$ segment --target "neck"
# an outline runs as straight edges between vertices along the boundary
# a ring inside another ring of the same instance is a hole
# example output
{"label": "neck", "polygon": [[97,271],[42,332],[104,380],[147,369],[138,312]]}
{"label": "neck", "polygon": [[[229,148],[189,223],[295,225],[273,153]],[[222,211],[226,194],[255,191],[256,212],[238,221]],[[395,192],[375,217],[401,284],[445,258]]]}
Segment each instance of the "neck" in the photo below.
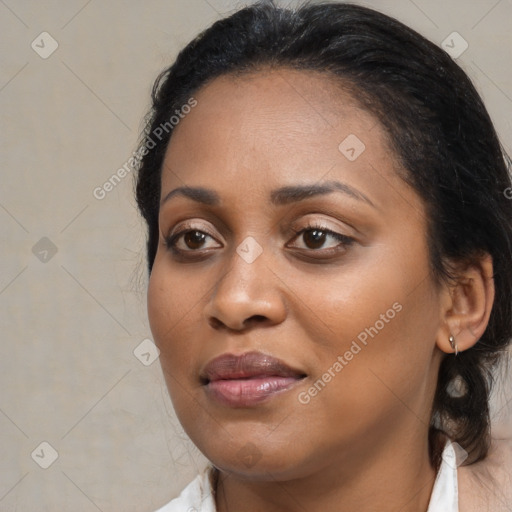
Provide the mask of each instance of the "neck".
{"label": "neck", "polygon": [[313,471],[308,475],[292,479],[278,480],[268,476],[264,481],[257,481],[240,478],[234,473],[219,472],[216,493],[217,512],[254,512],[264,510],[268,512],[302,512],[306,509],[310,512],[373,512],[378,508],[379,512],[426,512],[437,473],[430,463],[427,438],[409,435],[377,449],[372,448],[358,453],[357,457],[352,454],[327,464],[317,471]]}

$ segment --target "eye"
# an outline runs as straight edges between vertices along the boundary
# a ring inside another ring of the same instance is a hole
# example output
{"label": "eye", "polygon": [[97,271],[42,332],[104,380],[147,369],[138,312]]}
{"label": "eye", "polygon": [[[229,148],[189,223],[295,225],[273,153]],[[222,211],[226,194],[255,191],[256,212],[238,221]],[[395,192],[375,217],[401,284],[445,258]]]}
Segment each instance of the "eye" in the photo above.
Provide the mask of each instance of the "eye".
{"label": "eye", "polygon": [[[305,249],[320,252],[325,252],[317,250],[323,248],[326,252],[341,251],[354,242],[354,239],[346,235],[333,231],[326,227],[321,225],[310,225],[298,231],[294,230],[296,234],[294,241],[302,237],[305,247],[297,247],[300,249]],[[323,247],[329,239],[336,243]]]}
{"label": "eye", "polygon": [[[299,240],[302,236],[303,245],[292,245],[292,247],[322,254],[328,253],[328,255],[345,251],[347,247],[353,243],[354,239],[348,236],[334,231],[322,225],[309,225],[299,230],[293,230],[296,235],[292,240]],[[181,230],[165,238],[165,244],[167,248],[177,256],[183,255],[188,253],[189,257],[195,253],[199,256],[209,249],[222,247],[213,236],[204,230],[186,226]],[[326,246],[330,239],[331,243]],[[209,239],[213,241],[208,244]]]}
{"label": "eye", "polygon": [[176,253],[193,252],[198,252],[202,250],[210,248],[211,247],[205,246],[205,242],[209,239],[214,240],[213,236],[199,229],[184,229],[171,235],[165,239],[165,244],[167,248]]}

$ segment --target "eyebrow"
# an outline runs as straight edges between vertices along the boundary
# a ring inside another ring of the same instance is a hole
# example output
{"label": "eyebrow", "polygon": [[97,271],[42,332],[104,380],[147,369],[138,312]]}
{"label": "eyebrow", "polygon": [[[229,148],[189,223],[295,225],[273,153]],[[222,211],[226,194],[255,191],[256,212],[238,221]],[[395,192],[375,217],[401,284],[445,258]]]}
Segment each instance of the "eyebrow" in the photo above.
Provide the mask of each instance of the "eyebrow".
{"label": "eyebrow", "polygon": [[[285,186],[272,191],[270,195],[271,204],[278,206],[301,201],[315,196],[328,194],[337,191],[353,198],[364,202],[375,208],[374,203],[364,194],[360,191],[349,185],[338,181],[329,181],[321,184],[297,185]],[[201,187],[182,186],[172,190],[161,201],[160,206],[161,206],[175,196],[182,196],[203,204],[211,206],[217,206],[221,204],[221,200],[219,194],[214,190]]]}

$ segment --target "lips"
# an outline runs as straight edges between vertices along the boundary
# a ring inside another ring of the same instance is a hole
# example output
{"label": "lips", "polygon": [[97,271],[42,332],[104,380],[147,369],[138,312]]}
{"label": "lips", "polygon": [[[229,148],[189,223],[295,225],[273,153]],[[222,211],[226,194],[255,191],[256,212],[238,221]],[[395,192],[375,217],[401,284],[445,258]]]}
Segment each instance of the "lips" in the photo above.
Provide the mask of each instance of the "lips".
{"label": "lips", "polygon": [[266,354],[258,352],[248,352],[241,355],[225,354],[214,359],[207,364],[201,374],[201,381],[209,398],[231,407],[250,407],[268,400],[274,396],[290,389],[306,376],[303,372],[290,367],[280,360]]}

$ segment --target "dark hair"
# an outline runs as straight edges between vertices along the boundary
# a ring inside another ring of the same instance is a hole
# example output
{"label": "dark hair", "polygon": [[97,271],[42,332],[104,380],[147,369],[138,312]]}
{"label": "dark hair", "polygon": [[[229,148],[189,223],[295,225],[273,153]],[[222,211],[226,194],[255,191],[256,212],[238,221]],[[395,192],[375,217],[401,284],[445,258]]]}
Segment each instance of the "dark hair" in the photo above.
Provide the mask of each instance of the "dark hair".
{"label": "dark hair", "polygon": [[[304,4],[295,10],[276,7],[272,1],[264,1],[242,9],[214,24],[199,35],[180,52],[174,64],[160,74],[153,88],[153,103],[140,146],[142,150],[153,146],[155,129],[160,135],[155,147],[145,151],[137,177],[136,191],[138,206],[148,226],[147,254],[149,273],[152,268],[158,241],[158,218],[162,161],[173,130],[160,134],[170,115],[181,108],[199,88],[220,75],[258,71],[266,67],[289,68],[327,73],[352,93],[364,108],[376,115],[384,127],[402,168],[402,178],[412,186],[424,201],[428,216],[428,239],[432,273],[437,283],[454,278],[447,261],[475,262],[484,252],[493,256],[495,300],[487,329],[475,346],[456,355],[446,355],[441,363],[430,425],[430,454],[433,465],[439,467],[443,432],[463,447],[469,454],[466,465],[486,457],[490,441],[489,395],[493,379],[493,368],[512,337],[512,201],[506,198],[511,182],[508,171],[510,160],[501,147],[490,117],[469,78],[445,51],[393,18],[364,7],[342,3]],[[456,397],[449,390],[454,378],[461,379],[467,393]]]}

